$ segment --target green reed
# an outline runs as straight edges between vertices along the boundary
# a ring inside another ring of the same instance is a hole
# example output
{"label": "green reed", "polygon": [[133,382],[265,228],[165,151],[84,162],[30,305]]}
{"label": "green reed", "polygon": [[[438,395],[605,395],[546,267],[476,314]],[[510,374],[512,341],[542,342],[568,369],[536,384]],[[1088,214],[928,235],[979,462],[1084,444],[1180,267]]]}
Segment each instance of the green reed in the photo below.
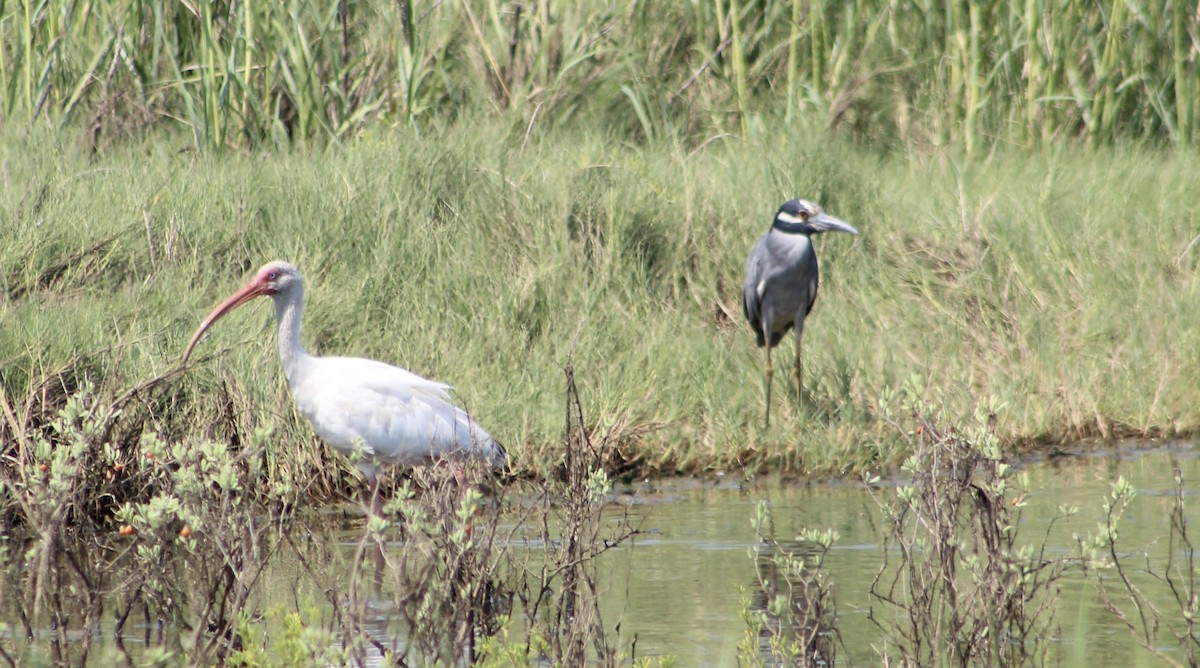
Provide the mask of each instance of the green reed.
{"label": "green reed", "polygon": [[776,120],[844,126],[876,143],[910,140],[959,143],[970,152],[999,140],[1035,145],[1062,136],[1104,145],[1130,137],[1186,146],[1194,142],[1197,24],[1188,4],[1027,0],[1021,4],[878,0],[841,3],[759,0],[647,6],[612,2],[549,4],[472,0],[442,3],[333,0],[167,4],[135,0],[55,3],[30,0],[0,7],[0,107],[8,118],[27,124],[41,117],[59,125],[88,125],[93,136],[108,142],[153,124],[182,124],[204,150],[344,141],[374,124],[426,127],[457,119],[500,114],[525,132],[586,121],[635,138],[670,135],[694,144],[725,132],[756,136]]}

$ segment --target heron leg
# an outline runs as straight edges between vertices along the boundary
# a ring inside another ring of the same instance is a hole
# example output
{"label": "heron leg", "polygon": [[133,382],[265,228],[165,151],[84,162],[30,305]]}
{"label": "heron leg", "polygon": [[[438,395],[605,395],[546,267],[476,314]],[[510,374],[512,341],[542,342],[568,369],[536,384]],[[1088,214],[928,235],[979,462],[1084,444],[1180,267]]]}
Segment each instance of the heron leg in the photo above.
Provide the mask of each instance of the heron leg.
{"label": "heron leg", "polygon": [[793,375],[796,389],[797,399],[803,407],[802,366],[802,329],[797,329],[795,337],[795,358],[793,371]]}
{"label": "heron leg", "polygon": [[770,341],[768,336],[768,342],[764,347],[766,354],[765,379],[765,398],[764,429],[769,427],[770,408],[773,371]]}

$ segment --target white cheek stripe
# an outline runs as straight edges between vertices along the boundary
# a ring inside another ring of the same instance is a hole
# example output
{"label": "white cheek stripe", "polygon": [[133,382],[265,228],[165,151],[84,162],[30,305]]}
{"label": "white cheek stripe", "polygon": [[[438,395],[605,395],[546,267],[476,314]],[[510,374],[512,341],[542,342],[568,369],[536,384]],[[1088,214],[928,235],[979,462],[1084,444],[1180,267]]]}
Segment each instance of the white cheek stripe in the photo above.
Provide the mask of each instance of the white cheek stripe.
{"label": "white cheek stripe", "polygon": [[788,213],[784,212],[779,212],[777,217],[785,222],[795,224],[801,224],[807,221],[806,219],[794,216]]}

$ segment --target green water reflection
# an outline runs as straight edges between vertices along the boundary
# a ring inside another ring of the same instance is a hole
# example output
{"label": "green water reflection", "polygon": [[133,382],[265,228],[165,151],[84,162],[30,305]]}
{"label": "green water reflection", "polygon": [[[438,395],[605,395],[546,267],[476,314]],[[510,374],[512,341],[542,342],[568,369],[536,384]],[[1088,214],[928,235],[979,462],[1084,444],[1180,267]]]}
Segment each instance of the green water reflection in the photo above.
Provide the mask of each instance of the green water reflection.
{"label": "green water reflection", "polygon": [[[678,666],[738,666],[738,645],[746,639],[745,602],[754,598],[759,543],[751,522],[761,501],[769,504],[779,541],[784,542],[806,529],[833,529],[839,536],[822,565],[833,587],[837,632],[836,665],[879,666],[883,636],[868,615],[884,618],[897,613],[867,596],[882,555],[879,502],[893,500],[896,482],[884,482],[871,487],[856,481],[806,484],[767,479],[745,482],[727,477],[710,480],[670,480],[635,484],[618,491],[605,515],[616,525],[628,514],[641,533],[598,559],[604,625],[628,658],[672,656]],[[1174,495],[1173,464],[1177,460],[1183,475],[1186,504],[1200,488],[1200,460],[1190,444],[1140,449],[1126,443],[1119,449],[1026,462],[1018,466],[1027,491],[1019,528],[1024,542],[1040,542],[1060,506],[1078,506],[1078,515],[1056,524],[1048,539],[1048,555],[1065,557],[1076,554],[1074,534],[1094,534],[1104,518],[1103,500],[1119,475],[1128,478],[1140,493],[1121,521],[1120,542],[1138,584],[1167,619],[1180,610],[1163,583],[1143,573],[1147,565],[1160,574],[1167,564],[1169,517]],[[359,630],[342,632],[328,602],[345,594],[354,553],[365,534],[360,520],[344,527],[332,512],[301,520],[290,538],[273,550],[261,579],[255,582],[253,610],[314,611],[305,619],[334,631],[331,639],[343,646],[346,634],[365,632],[395,652],[406,646],[396,602],[386,594],[369,600]],[[1092,583],[1076,568],[1061,583],[1048,664],[1091,667],[1161,665],[1161,660],[1138,646],[1127,628],[1107,609]],[[145,646],[176,646],[182,626],[173,619],[131,618],[120,643],[113,637],[115,601],[109,603],[89,658],[93,666],[141,659]],[[0,645],[29,665],[51,664],[46,648],[49,625],[35,626],[34,638],[24,639],[12,606],[0,601]],[[516,538],[500,547],[519,556],[535,554],[544,546]],[[1156,641],[1181,665],[1187,660],[1166,631]],[[68,639],[78,639],[79,614],[67,631]],[[389,547],[399,552],[407,548],[402,541]],[[198,582],[189,585],[196,592],[209,585]],[[117,585],[126,574],[113,572]],[[1114,600],[1125,598],[1113,587]],[[511,637],[524,639],[517,627]]]}
{"label": "green water reflection", "polygon": [[[878,665],[881,633],[867,615],[873,605],[877,614],[895,613],[871,600],[866,592],[881,562],[878,499],[892,499],[892,488],[887,483],[871,489],[860,483],[786,484],[770,480],[746,484],[669,481],[634,486],[620,501],[630,505],[644,532],[633,544],[609,556],[600,567],[607,588],[606,613],[610,628],[619,622],[626,649],[641,656],[670,655],[682,665],[737,665],[737,646],[747,628],[740,614],[746,592],[756,585],[752,551],[757,543],[751,523],[755,505],[765,499],[773,510],[779,540],[786,539],[806,528],[833,528],[840,536],[823,564],[834,586],[838,628],[843,639],[837,655],[838,665]],[[1078,515],[1058,524],[1048,540],[1049,555],[1074,555],[1073,533],[1093,534],[1104,517],[1102,501],[1119,474],[1130,480],[1140,492],[1121,525],[1119,544],[1130,552],[1130,566],[1144,570],[1147,557],[1157,572],[1165,568],[1169,511],[1174,493],[1172,458],[1178,457],[1187,489],[1200,489],[1200,465],[1191,446],[1149,449],[1125,448],[1028,462],[1019,467],[1027,478],[1028,491],[1019,534],[1027,541],[1040,541],[1060,505],[1078,506]],[[1137,645],[1126,628],[1103,606],[1093,584],[1074,572],[1063,581],[1054,617],[1057,636],[1051,644],[1050,665],[1124,666],[1161,664]],[[1165,614],[1178,610],[1163,583],[1141,576],[1137,581]],[[1175,645],[1170,635],[1162,635],[1159,643],[1163,648]]]}

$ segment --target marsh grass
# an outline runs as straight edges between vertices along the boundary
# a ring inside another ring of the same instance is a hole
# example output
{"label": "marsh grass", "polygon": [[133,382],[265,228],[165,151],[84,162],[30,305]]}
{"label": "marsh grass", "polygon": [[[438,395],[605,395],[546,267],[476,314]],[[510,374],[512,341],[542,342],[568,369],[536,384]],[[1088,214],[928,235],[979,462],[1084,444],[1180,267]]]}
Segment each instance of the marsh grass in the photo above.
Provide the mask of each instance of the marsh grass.
{"label": "marsh grass", "polygon": [[[94,440],[112,415],[85,384],[69,395],[51,423],[4,457],[0,474],[0,568],[0,616],[15,623],[0,640],[0,659],[11,665],[45,661],[56,665],[125,664],[228,665],[358,665],[379,660],[398,665],[525,665],[539,661],[572,666],[588,660],[615,666],[623,656],[619,636],[602,618],[595,560],[606,551],[622,546],[636,531],[627,518],[605,513],[610,484],[600,465],[613,441],[589,434],[569,368],[567,414],[557,475],[537,485],[503,487],[482,464],[456,471],[437,465],[409,472],[377,516],[366,499],[358,510],[366,519],[345,519],[346,507],[299,512],[296,496],[311,504],[313,495],[283,483],[269,471],[267,449],[275,439],[268,428],[259,429],[236,449],[213,439],[167,440],[147,426],[133,456]],[[103,513],[81,504],[104,498]],[[516,492],[523,501],[509,504],[504,490]]]}
{"label": "marsh grass", "polygon": [[1043,536],[1022,536],[1020,517],[1025,491],[1019,487],[1011,466],[1003,461],[995,437],[989,432],[990,412],[984,405],[973,423],[953,424],[938,415],[936,407],[910,395],[899,400],[910,414],[896,425],[912,432],[917,444],[903,468],[912,480],[896,488],[894,498],[880,499],[883,531],[882,562],[868,592],[880,609],[871,608],[871,619],[881,630],[880,656],[884,663],[906,666],[971,665],[1018,666],[1047,664],[1060,579],[1080,561],[1056,555],[1050,543],[1054,525],[1074,513],[1064,508],[1050,520]]}
{"label": "marsh grass", "polygon": [[[357,665],[383,660],[400,665],[463,665],[476,663],[513,613],[513,588],[503,571],[511,558],[512,525],[504,516],[507,506],[503,492],[482,466],[468,465],[456,474],[444,466],[414,471],[389,497],[381,515],[371,516],[370,503],[364,500],[359,510],[366,518],[343,527],[334,513],[322,512],[299,519],[302,526],[286,535],[289,552],[296,562],[307,592],[323,597],[320,608],[330,611],[330,618],[317,622],[316,629],[329,637],[328,647],[341,653],[343,661]],[[270,634],[258,650],[270,653],[274,641]]]}
{"label": "marsh grass", "polygon": [[[613,474],[775,467],[802,473],[833,473],[899,462],[907,446],[878,422],[879,396],[916,376],[924,389],[949,387],[947,415],[971,414],[971,395],[997,398],[996,435],[1008,446],[1125,436],[1188,435],[1200,424],[1192,371],[1200,360],[1200,335],[1191,316],[1198,262],[1191,157],[1136,148],[996,154],[981,162],[953,154],[883,158],[817,132],[784,132],[769,146],[711,143],[697,154],[678,147],[636,149],[584,132],[516,148],[504,124],[363,137],[355,146],[319,154],[300,152],[263,161],[235,156],[194,160],[153,141],[94,159],[59,135],[43,134],[44,152],[23,152],[16,138],[4,144],[0,215],[12,242],[0,247],[1,385],[23,429],[36,429],[24,412],[54,414],[65,395],[39,388],[90,381],[99,399],[111,403],[141,385],[170,376],[120,407],[113,438],[135,441],[145,421],[170,438],[200,434],[235,445],[266,424],[277,437],[267,452],[268,467],[328,495],[350,469],[321,444],[294,411],[278,366],[268,305],[254,304],[212,332],[185,373],[177,373],[180,350],[201,317],[267,259],[285,258],[300,266],[308,285],[303,337],[310,351],[380,359],[455,385],[459,402],[510,447],[517,472],[538,475],[550,470],[561,425],[557,369],[570,358],[585,389],[585,413],[614,435]],[[794,194],[809,197],[863,230],[860,237],[819,238],[823,288],[806,337],[809,410],[782,399],[779,424],[761,431],[761,358],[740,315],[739,293],[744,256],[780,201]]]}
{"label": "marsh grass", "polygon": [[[290,513],[279,503],[275,513],[263,514],[262,502],[278,494],[280,487],[253,492],[266,476],[261,457],[267,433],[260,432],[238,452],[231,453],[224,442],[209,440],[167,443],[148,429],[131,452],[101,438],[113,418],[113,408],[99,403],[86,383],[67,396],[63,405],[45,425],[16,439],[16,448],[5,452],[0,479],[5,518],[6,575],[12,589],[5,598],[5,617],[22,622],[10,640],[15,657],[40,657],[61,665],[87,663],[94,643],[110,628],[116,651],[131,660],[123,638],[140,638],[140,644],[155,646],[164,659],[186,655],[222,662],[239,648],[234,626],[251,604],[256,583],[271,556],[273,540]],[[187,586],[196,580],[205,584],[197,591]],[[106,656],[115,648],[105,647],[99,653]]]}
{"label": "marsh grass", "polygon": [[627,141],[683,141],[694,146],[725,132],[761,138],[775,122],[794,123],[805,115],[876,142],[956,143],[972,153],[999,141],[1036,145],[1068,136],[1103,145],[1138,137],[1187,147],[1195,141],[1196,25],[1193,8],[1181,1],[1144,6],[1124,0],[1002,3],[765,0],[668,3],[571,2],[555,4],[472,0],[468,2],[403,2],[335,0],[161,4],[144,0],[106,0],[94,3],[9,3],[0,12],[0,110],[24,125],[40,122],[83,130],[86,144],[100,149],[155,124],[183,129],[200,151],[338,144],[375,125],[431,128],[466,117],[499,117],[525,136],[581,123],[607,126]]}
{"label": "marsh grass", "polygon": [[1174,483],[1170,500],[1166,536],[1166,559],[1160,563],[1147,557],[1139,559],[1139,550],[1124,546],[1128,541],[1119,541],[1121,518],[1138,496],[1137,489],[1122,476],[1112,483],[1110,493],[1103,501],[1104,518],[1095,533],[1077,537],[1080,560],[1090,566],[1087,575],[1110,618],[1129,632],[1132,640],[1150,655],[1168,665],[1200,666],[1200,636],[1197,632],[1197,609],[1200,604],[1200,573],[1197,569],[1188,518],[1184,478],[1177,459],[1172,464]]}

